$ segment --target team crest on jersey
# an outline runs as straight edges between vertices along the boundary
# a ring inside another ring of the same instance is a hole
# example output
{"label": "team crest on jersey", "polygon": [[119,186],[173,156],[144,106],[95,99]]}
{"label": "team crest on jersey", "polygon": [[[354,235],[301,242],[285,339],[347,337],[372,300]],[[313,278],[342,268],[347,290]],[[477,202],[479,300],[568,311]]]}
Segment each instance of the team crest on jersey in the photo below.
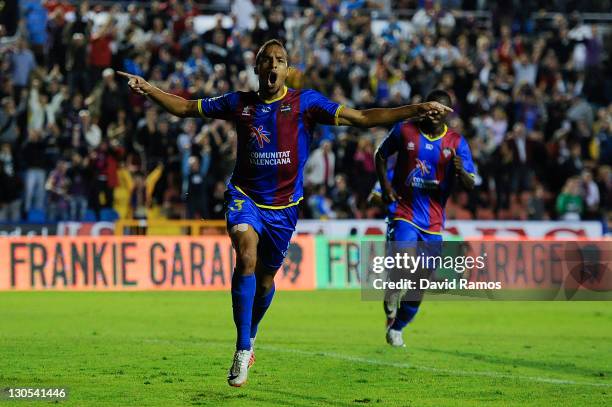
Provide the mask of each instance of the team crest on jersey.
{"label": "team crest on jersey", "polygon": [[292,107],[291,104],[282,104],[281,103],[280,108],[281,113],[285,113],[286,114],[291,112],[292,111]]}
{"label": "team crest on jersey", "polygon": [[266,143],[270,143],[270,139],[268,137],[271,133],[263,129],[263,125],[256,127],[252,125],[251,126],[251,131],[250,136],[252,140],[258,144],[259,148],[263,148],[264,146],[264,142]]}
{"label": "team crest on jersey", "polygon": [[443,154],[445,158],[447,158],[452,154],[452,150],[449,148],[444,148],[443,150]]}
{"label": "team crest on jersey", "polygon": [[244,107],[242,112],[242,116],[250,116],[251,114],[251,110],[254,108],[251,106],[247,106],[245,107]]}
{"label": "team crest on jersey", "polygon": [[415,145],[414,142],[410,141],[407,145],[407,150],[413,150],[415,149]]}

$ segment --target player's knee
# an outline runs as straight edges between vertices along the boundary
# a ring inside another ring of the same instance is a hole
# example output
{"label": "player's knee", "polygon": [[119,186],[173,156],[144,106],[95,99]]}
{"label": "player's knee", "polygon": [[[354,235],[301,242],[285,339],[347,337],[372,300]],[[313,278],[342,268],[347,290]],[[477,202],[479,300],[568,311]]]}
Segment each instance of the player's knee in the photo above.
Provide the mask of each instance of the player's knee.
{"label": "player's knee", "polygon": [[256,295],[259,296],[264,296],[268,294],[272,289],[274,285],[274,281],[273,277],[271,278],[258,278],[257,283]]}
{"label": "player's knee", "polygon": [[252,250],[240,250],[237,254],[237,265],[240,270],[243,274],[250,274],[254,273],[257,259],[256,253]]}

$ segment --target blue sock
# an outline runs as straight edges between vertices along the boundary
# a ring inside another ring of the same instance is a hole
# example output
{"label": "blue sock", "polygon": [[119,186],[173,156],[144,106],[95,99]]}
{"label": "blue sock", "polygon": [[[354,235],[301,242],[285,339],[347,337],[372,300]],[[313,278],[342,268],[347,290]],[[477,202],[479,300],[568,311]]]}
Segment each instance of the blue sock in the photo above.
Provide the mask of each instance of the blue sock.
{"label": "blue sock", "polygon": [[232,298],[233,316],[237,331],[237,335],[236,350],[247,350],[251,348],[250,343],[250,335],[252,312],[256,286],[256,279],[254,274],[248,275],[240,275],[234,271],[232,278],[232,285],[231,290]]}
{"label": "blue sock", "polygon": [[255,297],[252,311],[252,316],[250,333],[250,337],[253,338],[256,336],[259,324],[270,305],[272,301],[275,291],[275,285],[272,285],[271,290],[266,294],[262,296]]}
{"label": "blue sock", "polygon": [[390,328],[396,330],[401,330],[409,323],[410,323],[417,313],[420,306],[412,306],[405,302],[401,302],[394,322]]}

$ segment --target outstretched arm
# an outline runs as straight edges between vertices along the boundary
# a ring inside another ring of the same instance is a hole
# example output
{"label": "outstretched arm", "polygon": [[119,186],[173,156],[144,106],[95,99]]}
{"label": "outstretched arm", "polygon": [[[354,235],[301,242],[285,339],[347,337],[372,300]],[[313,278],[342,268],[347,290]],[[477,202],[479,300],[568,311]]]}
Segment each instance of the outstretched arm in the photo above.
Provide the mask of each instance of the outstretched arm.
{"label": "outstretched arm", "polygon": [[[347,125],[351,126],[368,128],[383,125],[391,125],[403,120],[419,118],[428,116],[434,118],[454,111],[450,108],[437,102],[426,102],[418,104],[408,105],[395,108],[377,108],[362,110],[353,109],[345,106],[341,107],[339,112],[336,113],[336,119],[335,124],[341,126]],[[302,88],[304,84],[304,73],[295,67],[289,67],[287,82],[290,87],[297,88]]]}
{"label": "outstretched arm", "polygon": [[452,109],[437,102],[428,102],[424,103],[403,106],[395,108],[378,108],[359,110],[345,107],[338,113],[338,125],[347,125],[366,128],[384,125],[389,125],[400,121],[427,116],[436,117],[453,111]]}
{"label": "outstretched arm", "polygon": [[117,71],[118,74],[128,78],[128,85],[135,93],[148,97],[167,111],[172,114],[181,117],[201,117],[198,108],[198,100],[188,100],[178,96],[165,92],[149,83],[145,79],[140,76],[127,73],[121,71]]}

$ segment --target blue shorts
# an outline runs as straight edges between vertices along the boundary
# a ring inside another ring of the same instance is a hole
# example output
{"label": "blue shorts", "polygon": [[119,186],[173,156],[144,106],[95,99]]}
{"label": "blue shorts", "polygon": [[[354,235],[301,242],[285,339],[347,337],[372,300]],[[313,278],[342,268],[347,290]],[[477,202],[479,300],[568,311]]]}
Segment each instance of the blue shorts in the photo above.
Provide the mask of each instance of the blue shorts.
{"label": "blue shorts", "polygon": [[240,224],[247,224],[253,227],[259,236],[259,241],[257,249],[257,256],[264,266],[271,269],[276,269],[280,268],[287,253],[292,235],[295,229],[298,218],[298,206],[296,205],[281,209],[267,209],[259,207],[247,196],[240,192],[233,185],[229,184],[225,194],[225,213],[228,232],[234,226]]}
{"label": "blue shorts", "polygon": [[411,241],[415,242],[419,241],[426,242],[443,242],[442,234],[430,233],[426,232],[418,228],[411,223],[406,221],[397,219],[398,220],[391,220],[388,225],[387,232],[387,241]]}
{"label": "blue shorts", "polygon": [[[387,243],[387,255],[393,256],[397,253],[402,252],[407,249],[416,249],[418,253],[428,256],[440,256],[442,252],[443,239],[441,234],[432,233],[428,233],[418,228],[411,223],[404,220],[396,219],[388,222],[386,241]],[[430,274],[423,275],[419,274],[419,278],[430,278]],[[427,269],[426,273],[431,272]]]}

